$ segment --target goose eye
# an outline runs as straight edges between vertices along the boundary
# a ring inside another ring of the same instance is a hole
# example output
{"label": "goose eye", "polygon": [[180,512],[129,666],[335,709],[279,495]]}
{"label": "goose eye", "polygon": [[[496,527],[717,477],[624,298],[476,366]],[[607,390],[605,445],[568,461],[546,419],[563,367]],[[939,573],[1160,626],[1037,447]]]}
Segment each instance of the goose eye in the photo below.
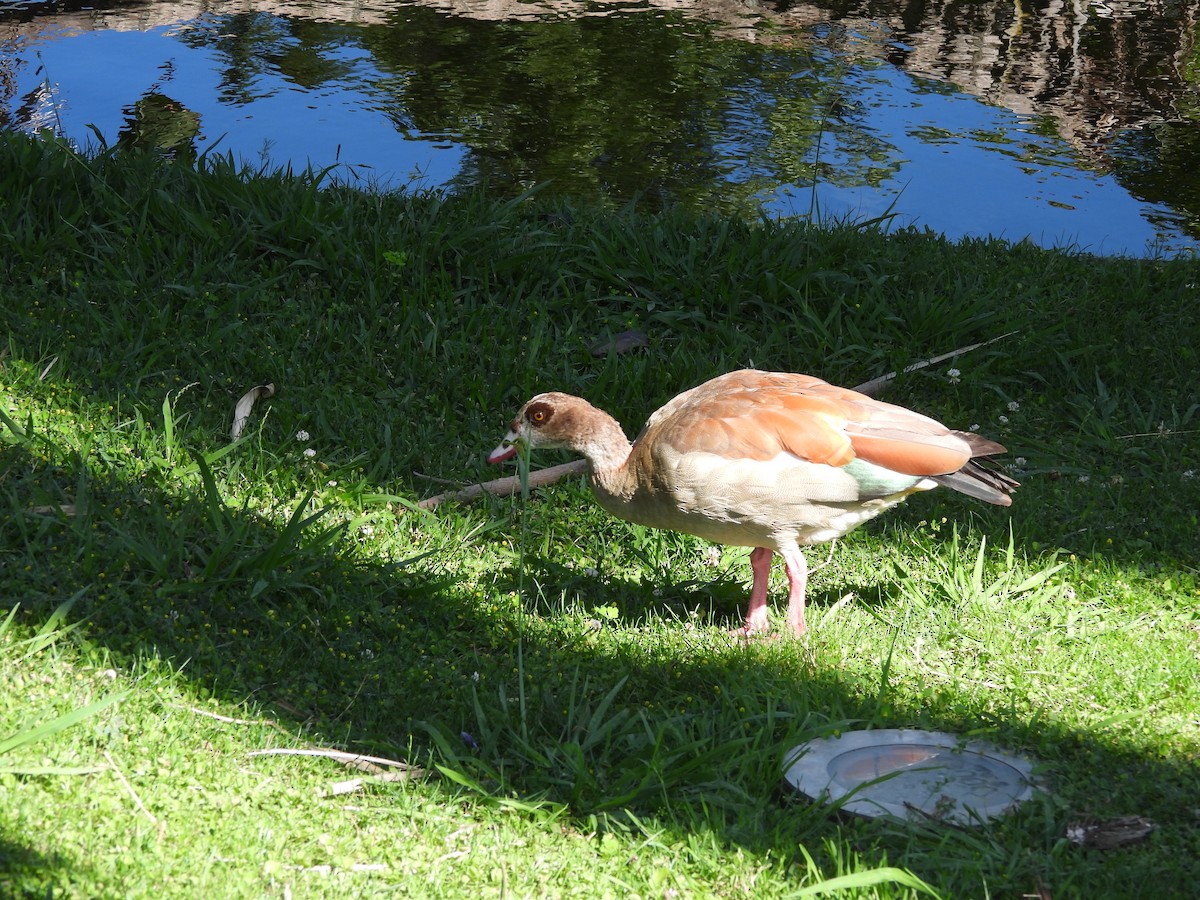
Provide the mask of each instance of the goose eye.
{"label": "goose eye", "polygon": [[534,422],[539,424],[544,423],[547,417],[545,411],[541,410],[536,410],[531,413],[531,420]]}

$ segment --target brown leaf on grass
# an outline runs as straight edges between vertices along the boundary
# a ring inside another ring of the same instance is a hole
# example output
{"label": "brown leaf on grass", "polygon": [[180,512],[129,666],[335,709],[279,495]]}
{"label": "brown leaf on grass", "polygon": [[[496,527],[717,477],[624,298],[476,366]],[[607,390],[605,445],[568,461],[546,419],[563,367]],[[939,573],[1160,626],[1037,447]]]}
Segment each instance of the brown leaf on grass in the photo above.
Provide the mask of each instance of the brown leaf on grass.
{"label": "brown leaf on grass", "polygon": [[236,405],[231,432],[231,438],[234,442],[239,439],[255,403],[261,398],[268,398],[274,395],[275,389],[273,383],[265,383],[251,389],[240,398]]}
{"label": "brown leaf on grass", "polygon": [[636,329],[632,329],[613,335],[602,338],[592,343],[589,348],[593,356],[605,356],[611,353],[623,354],[648,344],[648,338],[645,332]]}
{"label": "brown leaf on grass", "polygon": [[357,778],[336,782],[328,786],[326,792],[327,796],[338,796],[364,791],[369,784],[400,783],[410,780],[412,776],[406,772],[384,772],[367,778]]}
{"label": "brown leaf on grass", "polygon": [[1157,827],[1153,821],[1144,817],[1133,815],[1127,815],[1101,821],[1095,820],[1078,820],[1067,825],[1065,832],[1067,838],[1073,845],[1100,850],[1114,850],[1146,839]]}
{"label": "brown leaf on grass", "polygon": [[36,515],[61,515],[67,517],[72,517],[76,515],[76,506],[73,504],[63,504],[61,505],[46,505],[31,507],[30,512]]}

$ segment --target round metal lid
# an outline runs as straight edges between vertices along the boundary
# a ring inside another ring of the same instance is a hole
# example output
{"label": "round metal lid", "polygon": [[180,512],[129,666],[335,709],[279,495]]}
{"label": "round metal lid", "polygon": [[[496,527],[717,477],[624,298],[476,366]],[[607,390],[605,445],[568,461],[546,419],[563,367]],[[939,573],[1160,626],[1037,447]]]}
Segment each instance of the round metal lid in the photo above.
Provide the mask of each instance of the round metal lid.
{"label": "round metal lid", "polygon": [[870,817],[884,816],[929,818],[961,824],[979,824],[1009,811],[1032,797],[1037,786],[1032,777],[1033,762],[979,741],[965,741],[949,733],[904,729],[889,729],[849,732],[836,737],[815,740],[798,745],[785,756],[784,778],[792,787],[811,799],[835,803],[846,811]]}

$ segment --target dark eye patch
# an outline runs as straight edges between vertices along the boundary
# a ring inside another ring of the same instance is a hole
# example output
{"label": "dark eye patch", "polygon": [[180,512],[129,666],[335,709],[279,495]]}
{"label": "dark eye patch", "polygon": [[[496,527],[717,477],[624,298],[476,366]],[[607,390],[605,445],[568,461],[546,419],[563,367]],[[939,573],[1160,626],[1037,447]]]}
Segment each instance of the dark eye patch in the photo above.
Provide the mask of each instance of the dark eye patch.
{"label": "dark eye patch", "polygon": [[550,420],[553,414],[553,410],[550,405],[543,403],[537,403],[530,406],[526,412],[526,419],[534,425],[539,426],[547,424]]}

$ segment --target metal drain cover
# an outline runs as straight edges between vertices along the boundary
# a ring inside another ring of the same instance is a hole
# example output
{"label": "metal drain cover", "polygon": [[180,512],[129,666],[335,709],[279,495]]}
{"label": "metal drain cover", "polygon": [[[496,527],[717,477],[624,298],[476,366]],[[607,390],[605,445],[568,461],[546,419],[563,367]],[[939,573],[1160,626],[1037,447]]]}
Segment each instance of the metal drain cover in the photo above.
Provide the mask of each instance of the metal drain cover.
{"label": "metal drain cover", "polygon": [[1006,813],[1032,797],[1037,786],[1032,777],[1033,761],[978,741],[967,741],[948,733],[906,729],[889,729],[848,732],[836,737],[814,740],[794,747],[785,757],[784,778],[791,786],[810,799],[837,804],[846,811],[869,817],[923,818],[947,821],[962,825],[978,824]]}

